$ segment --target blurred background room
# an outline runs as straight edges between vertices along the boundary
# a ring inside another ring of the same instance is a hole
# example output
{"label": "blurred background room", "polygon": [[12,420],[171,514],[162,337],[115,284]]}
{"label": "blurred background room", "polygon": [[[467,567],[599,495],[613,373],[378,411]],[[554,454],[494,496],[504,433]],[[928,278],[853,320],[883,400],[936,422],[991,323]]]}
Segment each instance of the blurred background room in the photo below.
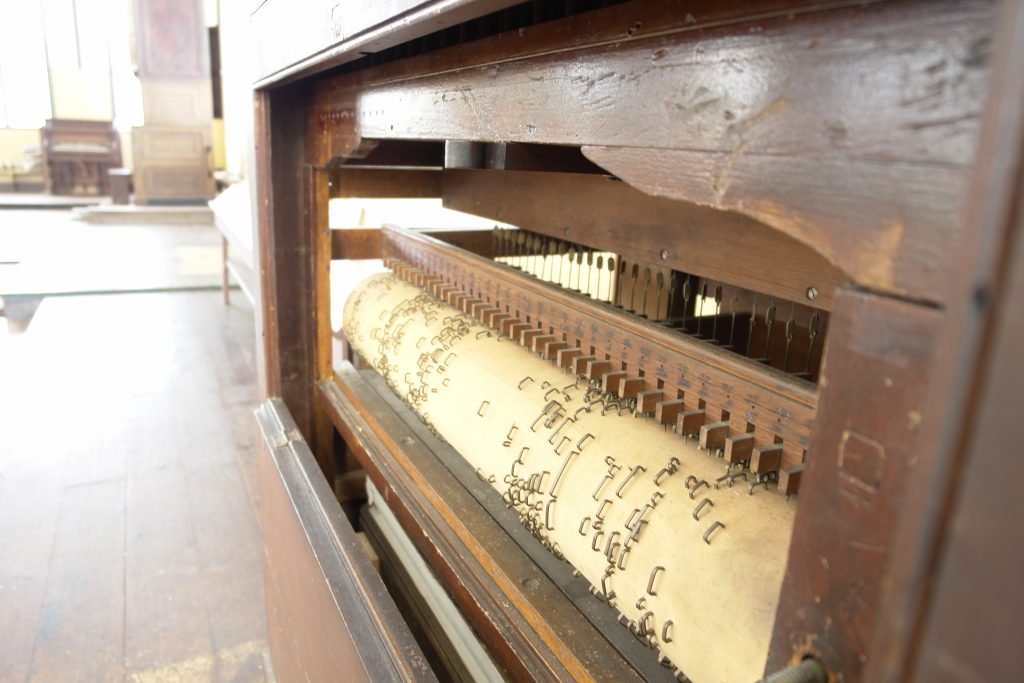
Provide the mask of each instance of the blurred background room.
{"label": "blurred background room", "polygon": [[257,400],[252,294],[254,271],[248,183],[252,124],[251,74],[247,73],[247,3],[212,0],[5,0],[0,3],[0,540],[0,681],[161,681],[184,680],[263,681],[266,644],[261,541],[254,505],[252,410]]}

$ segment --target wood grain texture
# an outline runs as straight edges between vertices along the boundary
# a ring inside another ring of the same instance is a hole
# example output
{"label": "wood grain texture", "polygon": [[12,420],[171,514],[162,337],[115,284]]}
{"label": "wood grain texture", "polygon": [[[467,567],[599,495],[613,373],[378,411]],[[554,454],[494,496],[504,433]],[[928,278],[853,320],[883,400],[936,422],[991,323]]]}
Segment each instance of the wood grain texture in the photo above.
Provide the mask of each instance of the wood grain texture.
{"label": "wood grain texture", "polygon": [[[615,47],[587,47],[585,39],[546,54],[525,35],[486,42],[474,51],[464,46],[442,67],[436,55],[325,82],[316,89],[314,116],[328,130],[325,137],[343,149],[354,138],[452,139],[585,145],[590,158],[644,191],[745,213],[803,241],[865,285],[933,301],[940,295],[933,284],[951,269],[952,256],[945,247],[954,234],[978,131],[979,100],[987,84],[988,32],[993,18],[991,2],[968,3],[881,3],[863,7],[759,17],[694,32],[678,26],[650,35],[641,30],[621,36]],[[639,26],[659,24],[645,3],[631,6]],[[577,17],[560,22],[562,31],[583,21]],[[535,34],[552,35],[556,28],[532,27]]]}
{"label": "wood grain texture", "polygon": [[326,328],[317,324],[317,312],[327,311],[327,274],[331,245],[326,215],[328,194],[327,173],[308,163],[308,151],[315,143],[315,132],[306,127],[307,119],[304,102],[308,92],[305,85],[300,84],[270,92],[258,92],[256,102],[256,134],[269,143],[257,148],[257,177],[261,192],[258,207],[262,314],[261,319],[267,396],[282,396],[304,434],[308,434],[327,479],[334,481],[334,458],[328,444],[329,422],[313,405],[313,387],[319,373],[329,366],[330,337]]}
{"label": "wood grain texture", "polygon": [[923,625],[912,677],[924,681],[967,680],[1010,680],[1020,674],[1021,653],[1013,648],[999,646],[1000,634],[1024,633],[1024,588],[1019,575],[1024,563],[1024,499],[1017,490],[1024,473],[1024,459],[1008,455],[1017,441],[1020,417],[1018,394],[1024,373],[1024,305],[1024,208],[1018,191],[1015,226],[1009,245],[1007,277],[996,313],[974,404],[976,412],[969,429],[972,438],[965,446],[948,515],[946,535],[938,559],[938,570],[929,593],[934,596]]}
{"label": "wood grain texture", "polygon": [[261,539],[255,513],[245,487],[254,434],[251,411],[257,400],[251,315],[242,306],[225,307],[213,291],[45,298],[24,335],[0,337],[0,413],[4,428],[0,462],[0,632],[0,681],[131,680],[179,680],[190,677],[211,681],[262,682],[266,638]]}
{"label": "wood grain texture", "polygon": [[341,166],[330,170],[331,198],[406,198],[441,197],[441,170],[379,169]]}
{"label": "wood grain texture", "polygon": [[[331,258],[335,260],[349,259],[353,260],[376,259],[383,258],[384,254],[382,246],[382,230],[378,228],[331,229]],[[437,231],[423,231],[423,234],[436,238],[470,252],[488,258],[493,255],[493,243],[491,230],[439,230]]]}
{"label": "wood grain texture", "polygon": [[822,388],[800,498],[767,671],[777,670],[810,653],[820,658],[839,681],[860,681],[881,596],[879,577],[898,547],[893,546],[893,531],[901,513],[904,487],[928,461],[918,448],[922,415],[928,397],[927,384],[921,381],[934,359],[932,341],[944,320],[937,310],[850,290],[841,290],[832,313],[832,329],[820,381]]}
{"label": "wood grain texture", "polygon": [[259,370],[260,392],[262,396],[280,395],[281,389],[281,361],[279,353],[276,281],[278,277],[276,252],[273,246],[275,233],[274,216],[275,199],[270,186],[272,175],[272,142],[271,138],[272,118],[272,99],[269,92],[258,91],[254,93],[254,169],[256,176],[257,200],[255,211],[259,282],[256,317],[257,334],[256,339]]}
{"label": "wood grain texture", "polygon": [[435,681],[434,676],[323,477],[282,402],[274,398],[260,406],[257,416],[265,446],[259,462],[262,521],[265,541],[268,604],[274,605],[269,626],[273,656],[282,660],[281,680],[289,681],[341,679],[359,681]]}
{"label": "wood grain texture", "polygon": [[[817,159],[800,156],[712,153],[681,150],[657,150],[633,148],[585,147],[586,154],[636,188],[651,195],[740,213],[775,228],[847,275],[848,280],[869,288],[898,293],[923,300],[940,301],[943,291],[939,283],[956,265],[948,246],[956,233],[966,180],[966,170],[937,165],[922,169],[909,164],[851,160],[834,153]],[[801,274],[799,264],[792,274],[789,261],[782,261],[774,275],[784,281]]]}
{"label": "wood grain texture", "polygon": [[[991,365],[1003,344],[1013,338],[1015,314],[1019,309],[1019,252],[1024,159],[1024,82],[1018,77],[1024,65],[1024,7],[1016,1],[1000,2],[993,45],[992,86],[985,103],[984,127],[960,239],[953,244],[962,267],[946,283],[948,324],[936,342],[936,363],[930,377],[931,396],[922,424],[922,449],[932,464],[923,476],[909,481],[895,542],[904,550],[886,567],[883,609],[872,642],[873,655],[865,670],[865,677],[885,683],[907,680],[933,673],[941,680],[999,679],[1011,654],[993,651],[989,646],[1002,640],[1005,626],[1020,615],[1017,586],[1009,587],[994,611],[965,613],[978,618],[968,640],[953,645],[949,640],[951,625],[932,620],[946,616],[968,590],[975,607],[995,607],[991,596],[977,593],[1004,588],[999,569],[982,566],[987,560],[1012,562],[1016,549],[1008,541],[1016,531],[1007,525],[1017,501],[999,497],[1004,481],[992,481],[989,502],[1000,501],[1007,514],[1002,525],[983,530],[973,543],[986,543],[986,549],[973,568],[973,578],[960,572],[966,558],[953,556],[954,549],[971,551],[961,525],[972,516],[980,522],[988,508],[980,500],[972,462],[984,473],[992,467],[990,458],[1003,454],[1003,467],[1016,467],[1004,457],[1015,450],[1016,439],[992,399],[1004,378],[1020,377],[1012,365],[1001,367]],[[999,438],[1000,448],[983,456],[977,446],[991,443]],[[983,423],[999,431],[985,435],[977,431]],[[1011,666],[1010,677],[1020,668],[1018,656]],[[936,653],[936,646],[951,645],[948,653]],[[930,663],[920,659],[925,654],[940,656]],[[955,586],[948,581],[956,575],[965,581]],[[1011,468],[1001,475],[1012,481]]]}
{"label": "wood grain texture", "polygon": [[347,259],[356,260],[377,259],[382,257],[381,238],[381,230],[377,228],[369,228],[351,229],[347,228],[331,230],[331,257],[334,261]]}
{"label": "wood grain texture", "polygon": [[329,207],[330,179],[326,170],[309,166],[305,184],[308,193],[306,204],[310,209],[306,227],[309,232],[309,251],[311,282],[309,286],[310,298],[311,336],[309,341],[314,362],[311,375],[306,386],[313,422],[307,435],[307,439],[328,482],[333,486],[335,480],[340,474],[335,453],[335,435],[329,419],[320,408],[314,397],[315,383],[326,379],[332,375],[333,332],[331,327],[330,276],[333,243],[329,222]]}
{"label": "wood grain texture", "polygon": [[685,272],[705,276],[791,301],[805,302],[807,289],[814,286],[820,295],[813,305],[829,309],[835,289],[850,278],[802,242],[742,215],[649,196],[626,184],[599,175],[517,172],[445,171],[443,175],[444,205],[450,208],[487,217],[571,242],[577,239],[588,246]]}

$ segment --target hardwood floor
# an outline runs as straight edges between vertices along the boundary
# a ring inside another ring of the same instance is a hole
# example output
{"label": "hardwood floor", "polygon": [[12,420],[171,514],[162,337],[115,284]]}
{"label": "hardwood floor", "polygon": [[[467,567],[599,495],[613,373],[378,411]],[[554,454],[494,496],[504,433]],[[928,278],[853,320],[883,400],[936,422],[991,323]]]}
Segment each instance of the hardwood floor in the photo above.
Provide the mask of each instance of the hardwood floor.
{"label": "hardwood floor", "polygon": [[186,224],[147,224],[95,225],[75,220],[68,210],[1,210],[0,215],[0,296],[21,296],[139,291],[206,287],[219,285],[221,280],[221,238],[212,223]]}
{"label": "hardwood floor", "polygon": [[25,334],[0,335],[0,681],[262,681],[266,640],[261,538],[253,501],[255,429],[251,413],[256,401],[252,314],[242,296],[233,296],[230,308],[222,305],[219,291],[44,298]]}

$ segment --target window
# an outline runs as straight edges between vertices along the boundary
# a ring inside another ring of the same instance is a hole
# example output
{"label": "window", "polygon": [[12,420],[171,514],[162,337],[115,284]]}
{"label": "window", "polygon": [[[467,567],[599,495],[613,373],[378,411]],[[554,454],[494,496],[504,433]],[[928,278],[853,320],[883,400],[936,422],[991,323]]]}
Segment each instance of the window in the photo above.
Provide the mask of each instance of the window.
{"label": "window", "polygon": [[103,0],[108,8],[107,25],[109,29],[109,40],[108,44],[111,84],[115,127],[122,132],[130,131],[133,126],[142,126],[144,122],[141,84],[135,73],[130,50],[130,9],[125,1],[115,2]]}
{"label": "window", "polygon": [[0,0],[0,127],[39,128],[54,114],[67,118],[113,118],[117,128],[123,131],[142,124],[142,102],[140,85],[134,74],[129,48],[130,12],[128,0]]}
{"label": "window", "polygon": [[19,0],[15,2],[0,2],[0,127],[40,128],[51,115],[51,106],[46,55],[46,46],[39,0]]}

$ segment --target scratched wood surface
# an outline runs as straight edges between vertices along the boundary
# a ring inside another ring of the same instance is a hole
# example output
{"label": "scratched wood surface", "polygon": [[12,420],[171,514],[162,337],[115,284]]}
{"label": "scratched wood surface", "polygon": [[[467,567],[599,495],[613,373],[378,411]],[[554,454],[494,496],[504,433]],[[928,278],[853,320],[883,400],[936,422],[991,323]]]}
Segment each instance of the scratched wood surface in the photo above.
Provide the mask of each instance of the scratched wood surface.
{"label": "scratched wood surface", "polygon": [[864,285],[934,302],[943,294],[935,285],[956,263],[947,245],[955,235],[977,139],[981,99],[987,84],[988,38],[994,17],[991,1],[969,2],[894,2],[842,8],[779,8],[745,19],[735,5],[721,11],[705,6],[665,15],[665,2],[633,3],[394,63],[321,82],[316,88],[311,125],[320,164],[358,148],[364,138],[449,139],[582,145],[588,158],[646,193],[742,212],[804,242]]}
{"label": "scratched wood surface", "polygon": [[[994,338],[980,380],[976,414],[971,431],[976,437],[966,446],[940,561],[940,570],[935,578],[934,601],[922,626],[921,646],[913,674],[919,680],[1009,680],[1020,674],[1021,653],[1010,648],[993,647],[992,633],[1024,633],[1024,586],[1019,577],[1024,561],[1024,499],[1017,490],[1024,471],[1024,460],[1018,457],[1007,457],[1019,426],[1019,383],[1024,374],[1024,359],[1019,352],[1024,344],[1024,220],[1019,215],[1015,227],[1015,247],[1009,258],[1008,275],[1002,297],[1004,304],[996,315]],[[1018,25],[1024,28],[1024,16]]]}
{"label": "scratched wood surface", "polygon": [[1019,412],[1022,271],[1024,162],[1024,93],[1024,5],[1014,0],[1001,1],[993,42],[992,87],[985,104],[985,123],[964,224],[969,228],[954,247],[963,265],[954,278],[945,283],[949,291],[946,328],[936,343],[936,364],[930,376],[930,400],[922,426],[922,449],[935,465],[925,475],[908,480],[895,541],[903,550],[888,563],[880,613],[864,678],[885,683],[906,680],[1007,680],[1020,676],[1020,649],[994,647],[1007,633],[1020,633],[1023,610],[1020,582],[1020,498],[1013,484],[1019,481],[1020,463],[1016,448]]}
{"label": "scratched wood surface", "polygon": [[260,532],[246,486],[255,475],[247,460],[255,450],[251,414],[256,396],[251,311],[222,305],[217,292],[50,298],[43,302],[24,336],[0,336],[0,542],[0,681],[124,680],[129,681],[262,681],[266,643]]}
{"label": "scratched wood surface", "polygon": [[488,217],[567,241],[580,240],[589,246],[680,271],[704,276],[791,301],[807,303],[806,293],[812,286],[818,294],[812,305],[829,310],[836,288],[851,278],[804,244],[743,215],[649,196],[626,184],[593,174],[519,172],[444,171],[443,176],[443,195],[445,207]]}
{"label": "scratched wood surface", "polygon": [[881,582],[876,579],[900,548],[894,546],[893,533],[903,509],[903,493],[913,476],[931,463],[928,454],[920,451],[922,417],[928,396],[927,383],[922,381],[933,360],[933,340],[943,321],[942,313],[933,308],[859,292],[841,290],[833,311],[832,334],[824,361],[819,402],[784,581],[778,609],[768,671],[779,669],[809,652],[821,658],[841,681],[860,681],[861,677],[880,603]]}

